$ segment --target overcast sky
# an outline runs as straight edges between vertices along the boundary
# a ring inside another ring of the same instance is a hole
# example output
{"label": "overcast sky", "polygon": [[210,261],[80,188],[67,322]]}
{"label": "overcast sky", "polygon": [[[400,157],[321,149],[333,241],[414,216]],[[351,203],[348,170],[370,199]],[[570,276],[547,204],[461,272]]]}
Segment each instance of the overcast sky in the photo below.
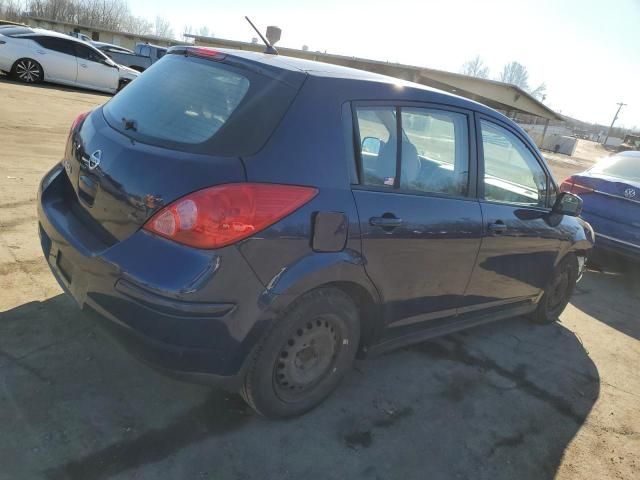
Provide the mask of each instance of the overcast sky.
{"label": "overcast sky", "polygon": [[640,128],[640,0],[481,0],[450,0],[446,1],[410,0],[273,0],[269,1],[245,0],[129,0],[133,13],[153,20],[157,15],[167,17],[172,23],[175,37],[179,38],[187,24],[196,29],[206,25],[216,37],[248,41],[255,35],[243,18],[247,14],[263,30],[268,25],[277,25],[284,31],[279,45],[296,49],[308,44],[309,49],[459,72],[464,61],[480,55],[490,68],[490,78],[496,78],[505,63],[516,60],[528,68],[532,87],[544,81],[548,87],[545,103],[557,111],[590,122],[609,124],[620,100],[627,103],[620,116],[617,125]]}

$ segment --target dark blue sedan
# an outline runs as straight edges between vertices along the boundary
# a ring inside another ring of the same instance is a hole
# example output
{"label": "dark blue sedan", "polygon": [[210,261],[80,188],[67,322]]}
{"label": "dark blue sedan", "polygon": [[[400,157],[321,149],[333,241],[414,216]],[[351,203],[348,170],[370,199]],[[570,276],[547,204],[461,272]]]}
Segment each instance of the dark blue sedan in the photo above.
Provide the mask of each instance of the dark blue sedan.
{"label": "dark blue sedan", "polygon": [[361,71],[273,55],[182,46],[173,48],[138,79],[103,106],[76,119],[70,131],[63,160],[44,176],[38,192],[39,231],[44,255],[64,291],[148,363],[239,392],[256,411],[268,416],[296,416],[316,406],[334,390],[358,354],[377,353],[502,318],[526,315],[538,323],[554,322],[567,304],[593,242],[591,226],[579,218],[580,197],[559,191],[544,159],[530,138],[510,119],[477,103],[419,85]]}
{"label": "dark blue sedan", "polygon": [[640,151],[628,151],[611,156],[601,161],[589,170],[572,176],[562,183],[561,190],[579,195],[583,201],[582,217],[590,223],[596,232],[596,249],[621,255],[636,260],[640,260]]}

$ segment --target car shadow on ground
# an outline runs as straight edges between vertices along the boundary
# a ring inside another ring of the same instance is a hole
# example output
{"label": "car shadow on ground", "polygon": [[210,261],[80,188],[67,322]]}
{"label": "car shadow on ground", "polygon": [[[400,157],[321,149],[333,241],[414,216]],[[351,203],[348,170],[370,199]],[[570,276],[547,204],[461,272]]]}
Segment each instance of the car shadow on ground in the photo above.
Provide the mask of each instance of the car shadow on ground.
{"label": "car shadow on ground", "polygon": [[358,363],[337,392],[321,406],[303,417],[285,421],[268,421],[253,414],[237,395],[168,379],[134,360],[97,328],[67,297],[60,295],[43,302],[31,302],[0,314],[0,425],[0,456],[3,460],[2,473],[11,478],[85,479],[120,478],[210,478],[267,479],[422,478],[553,479],[566,447],[586,419],[601,390],[598,371],[577,337],[560,324],[535,326],[523,319],[502,321]]}
{"label": "car shadow on ground", "polygon": [[[596,264],[591,265],[591,269],[585,273],[583,279],[577,286],[571,302],[577,308],[588,315],[633,338],[640,340],[640,324],[637,313],[640,306],[640,264],[635,263],[615,257],[601,257]],[[606,290],[606,294],[602,294],[603,290]]]}
{"label": "car shadow on ground", "polygon": [[83,93],[91,94],[101,96],[108,98],[112,97],[113,95],[103,92],[87,89],[46,82],[31,84],[26,84],[23,82],[18,81],[6,74],[0,73],[0,83],[4,82],[9,84],[22,85],[26,87],[43,89],[48,90],[55,90],[64,92]]}

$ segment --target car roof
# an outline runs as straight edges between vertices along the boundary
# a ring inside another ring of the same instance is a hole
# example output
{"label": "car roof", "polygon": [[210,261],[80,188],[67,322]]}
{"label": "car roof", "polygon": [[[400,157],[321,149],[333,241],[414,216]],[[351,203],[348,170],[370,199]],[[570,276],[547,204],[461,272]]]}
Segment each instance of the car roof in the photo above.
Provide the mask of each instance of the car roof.
{"label": "car roof", "polygon": [[90,48],[99,51],[96,47],[86,42],[66,34],[44,29],[38,28],[30,28],[25,31],[13,36],[17,38],[25,37],[29,37],[34,35],[52,37],[57,38],[61,38],[65,40],[73,42]]}
{"label": "car roof", "polygon": [[336,78],[384,84],[426,92],[434,93],[458,105],[505,119],[507,117],[485,105],[470,99],[428,86],[373,72],[310,60],[243,50],[212,48],[219,52],[283,69],[298,72],[302,72],[313,77]]}

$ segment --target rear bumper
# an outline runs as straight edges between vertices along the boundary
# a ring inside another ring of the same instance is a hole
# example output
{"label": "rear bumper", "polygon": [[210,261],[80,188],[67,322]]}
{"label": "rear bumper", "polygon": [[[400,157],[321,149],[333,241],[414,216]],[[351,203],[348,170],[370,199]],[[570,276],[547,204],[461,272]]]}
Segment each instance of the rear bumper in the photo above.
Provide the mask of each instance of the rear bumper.
{"label": "rear bumper", "polygon": [[69,180],[53,171],[54,178],[46,176],[39,192],[38,209],[40,239],[44,255],[61,287],[129,350],[145,362],[191,380],[233,387],[240,376],[245,361],[262,331],[265,300],[264,288],[237,249],[230,247],[213,252],[191,249],[141,231],[114,245],[102,245],[86,228],[67,203],[71,201],[59,195],[57,183]]}

